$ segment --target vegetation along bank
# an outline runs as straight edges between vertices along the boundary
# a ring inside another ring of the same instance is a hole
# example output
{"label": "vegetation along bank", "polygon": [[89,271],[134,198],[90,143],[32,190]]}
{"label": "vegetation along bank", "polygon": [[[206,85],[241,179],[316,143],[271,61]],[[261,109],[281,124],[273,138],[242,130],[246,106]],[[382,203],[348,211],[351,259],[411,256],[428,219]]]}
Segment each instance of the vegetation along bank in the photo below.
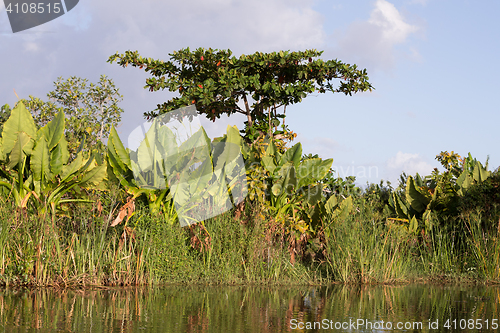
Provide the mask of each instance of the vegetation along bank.
{"label": "vegetation along bank", "polygon": [[[96,85],[79,78],[58,79],[47,103],[32,96],[17,103],[14,108],[4,104],[0,113],[0,284],[8,286],[86,286],[176,283],[231,284],[256,284],[399,283],[418,281],[493,283],[500,281],[500,170],[491,171],[472,156],[443,151],[436,156],[445,171],[435,170],[428,176],[402,174],[398,186],[383,182],[360,189],[354,183],[354,177],[339,178],[331,168],[333,160],[303,154],[301,144],[293,141],[295,135],[285,124],[286,106],[299,102],[309,94],[331,92],[348,94],[373,89],[364,70],[336,60],[323,61],[318,51],[259,53],[234,57],[229,50],[185,49],[172,53],[169,61],[142,58],[136,51],[112,55],[108,61],[140,68],[151,74],[145,86],[151,91],[167,89],[179,94],[144,115],[150,121],[182,107],[195,106],[199,114],[215,121],[223,114],[243,113],[247,118],[244,129],[228,126],[225,136],[210,139],[202,129],[179,146],[170,132],[159,125],[152,127],[135,152],[125,147],[115,128],[123,110],[117,107],[122,98],[111,79],[102,76]],[[230,194],[231,210],[182,227],[180,201],[186,212],[199,211],[219,200],[219,184],[228,184],[223,190]],[[171,182],[188,176],[199,176],[198,183],[180,189]],[[175,159],[150,156],[152,142],[159,151],[171,151]],[[198,204],[189,206],[183,198],[198,198]],[[236,156],[241,156],[242,165],[235,167]],[[195,148],[205,151],[203,156],[193,153]]]}

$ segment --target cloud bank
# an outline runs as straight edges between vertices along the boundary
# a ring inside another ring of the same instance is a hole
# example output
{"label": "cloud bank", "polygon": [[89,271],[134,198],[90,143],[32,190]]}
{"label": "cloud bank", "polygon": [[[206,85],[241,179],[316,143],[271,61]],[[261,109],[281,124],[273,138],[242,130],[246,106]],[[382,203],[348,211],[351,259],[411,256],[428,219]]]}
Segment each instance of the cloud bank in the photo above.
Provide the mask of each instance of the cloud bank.
{"label": "cloud bank", "polygon": [[397,181],[402,172],[404,172],[408,175],[414,175],[418,173],[423,176],[430,174],[434,168],[431,164],[430,164],[422,157],[418,154],[404,153],[399,151],[396,155],[388,159],[386,165],[388,173],[387,179],[392,182],[396,184]]}
{"label": "cloud bank", "polygon": [[[415,25],[409,24],[393,4],[385,0],[377,0],[368,20],[354,22],[344,31],[336,32],[332,37],[336,45],[331,52],[334,52],[340,59],[344,58],[361,66],[368,68],[369,71],[378,70],[390,70],[396,63],[398,50],[396,46],[405,44],[420,28]],[[410,47],[407,51],[412,59],[420,59],[418,52],[415,48]]]}

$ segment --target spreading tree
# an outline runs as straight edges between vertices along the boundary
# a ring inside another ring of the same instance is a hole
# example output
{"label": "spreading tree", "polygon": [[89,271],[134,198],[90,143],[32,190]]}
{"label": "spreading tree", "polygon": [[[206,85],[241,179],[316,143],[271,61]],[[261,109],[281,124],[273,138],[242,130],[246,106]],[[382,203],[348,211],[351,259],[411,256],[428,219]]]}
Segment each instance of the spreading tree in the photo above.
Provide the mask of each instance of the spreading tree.
{"label": "spreading tree", "polygon": [[28,100],[22,101],[32,113],[39,128],[45,125],[51,120],[62,110],[66,116],[66,136],[70,153],[74,156],[81,143],[90,151],[95,149],[103,151],[104,147],[102,140],[108,138],[112,125],[116,127],[121,120],[121,115],[123,111],[117,104],[123,99],[113,81],[102,74],[98,82],[89,84],[88,80],[73,76],[65,80],[60,76],[54,83],[55,89],[47,94],[49,101],[44,101],[39,98],[30,95]]}
{"label": "spreading tree", "polygon": [[[247,116],[245,132],[248,138],[252,138],[261,133],[275,134],[282,133],[276,129],[285,114],[287,105],[298,103],[309,94],[330,92],[349,94],[374,89],[370,83],[365,69],[361,70],[355,65],[350,65],[337,60],[321,60],[321,51],[311,50],[297,52],[283,51],[268,53],[257,52],[250,55],[232,56],[232,51],[199,48],[194,51],[187,48],[171,53],[169,61],[155,60],[141,57],[137,51],[127,51],[123,54],[113,54],[107,61],[111,63],[115,62],[124,67],[130,66],[142,68],[152,76],[146,80],[146,88],[153,92],[166,89],[180,94],[158,106],[155,110],[145,113],[145,117],[153,117],[187,105],[195,104],[198,111],[213,121],[223,114],[230,115],[238,112]],[[282,114],[277,112],[283,106]],[[283,123],[282,129],[287,130]]]}

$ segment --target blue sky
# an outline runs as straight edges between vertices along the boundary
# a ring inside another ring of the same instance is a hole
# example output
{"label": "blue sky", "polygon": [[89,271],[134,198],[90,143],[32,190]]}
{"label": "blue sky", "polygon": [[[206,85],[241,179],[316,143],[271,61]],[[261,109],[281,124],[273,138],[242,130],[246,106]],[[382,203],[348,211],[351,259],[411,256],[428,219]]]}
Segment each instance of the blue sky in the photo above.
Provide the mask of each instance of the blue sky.
{"label": "blue sky", "polygon": [[[496,16],[500,11],[500,1],[433,0],[366,0],[354,1],[300,0],[204,0],[178,1],[82,0],[73,10],[58,19],[23,32],[12,34],[4,6],[0,3],[0,104],[15,104],[14,88],[22,99],[32,95],[45,98],[57,77],[82,76],[95,83],[102,73],[114,79],[124,97],[121,107],[125,110],[119,132],[124,142],[135,126],[143,121],[142,114],[172,96],[166,92],[151,93],[143,89],[147,75],[138,69],[121,67],[105,63],[108,57],[118,51],[138,50],[142,56],[167,60],[169,53],[184,47],[229,48],[236,55],[258,51],[301,50],[312,48],[325,51],[322,58],[341,60],[367,69],[374,91],[353,96],[330,94],[310,95],[302,103],[288,108],[286,123],[296,132],[305,152],[317,153],[324,158],[333,158],[335,168],[341,176],[356,175],[358,183],[377,182],[381,179],[396,181],[401,172],[428,174],[440,164],[434,158],[442,150],[455,151],[464,156],[469,152],[483,163],[489,154],[490,169],[496,169],[500,164],[499,142],[500,104],[496,94],[499,89],[500,24]],[[208,132],[215,136],[223,132],[227,124],[242,126],[242,118],[232,117],[214,124],[205,122]]]}

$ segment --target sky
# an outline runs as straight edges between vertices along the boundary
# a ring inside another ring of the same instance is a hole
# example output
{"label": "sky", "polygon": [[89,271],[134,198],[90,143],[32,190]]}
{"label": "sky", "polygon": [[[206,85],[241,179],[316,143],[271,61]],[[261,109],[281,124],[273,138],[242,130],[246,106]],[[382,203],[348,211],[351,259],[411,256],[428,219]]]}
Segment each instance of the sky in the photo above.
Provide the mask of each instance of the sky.
{"label": "sky", "polygon": [[[489,169],[493,170],[500,166],[500,104],[497,93],[500,88],[500,22],[496,17],[500,10],[500,1],[438,0],[343,0],[192,0],[176,1],[154,0],[81,0],[76,7],[57,19],[22,32],[12,33],[3,2],[0,7],[0,104],[15,104],[17,97],[26,98],[30,95],[45,99],[58,77],[80,76],[96,83],[102,73],[112,78],[125,99],[119,104],[124,110],[118,132],[124,142],[135,127],[144,121],[143,113],[174,96],[171,92],[150,92],[143,89],[147,75],[143,70],[106,63],[110,55],[138,50],[142,57],[169,60],[169,53],[186,47],[199,48],[231,49],[234,55],[285,50],[296,51],[310,49],[323,50],[322,59],[336,59],[365,69],[375,90],[350,96],[339,94],[311,94],[300,103],[287,107],[286,124],[298,135],[295,142],[301,142],[305,153],[319,154],[321,158],[333,158],[333,167],[341,177],[355,175],[358,185],[389,180],[396,187],[400,173],[428,175],[436,167],[442,170],[435,158],[441,151],[454,151],[463,156],[469,153],[483,163],[489,158]],[[243,115],[234,115],[213,123],[200,119],[209,135],[215,137],[223,134],[228,123],[243,128]]]}

